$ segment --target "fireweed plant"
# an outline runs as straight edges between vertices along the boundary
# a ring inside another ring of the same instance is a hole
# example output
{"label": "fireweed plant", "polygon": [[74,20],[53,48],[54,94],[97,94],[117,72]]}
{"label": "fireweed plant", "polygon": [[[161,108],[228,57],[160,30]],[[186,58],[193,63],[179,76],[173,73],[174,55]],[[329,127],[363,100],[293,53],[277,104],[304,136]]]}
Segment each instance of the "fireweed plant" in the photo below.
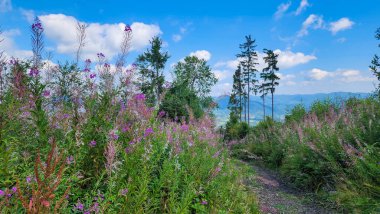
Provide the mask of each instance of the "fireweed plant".
{"label": "fireweed plant", "polygon": [[[221,143],[219,135],[215,133],[213,120],[207,115],[200,119],[191,118],[187,121],[180,118],[175,121],[166,118],[166,114],[146,105],[146,98],[134,83],[135,66],[125,67],[125,60],[132,34],[132,28],[126,26],[119,56],[115,67],[111,66],[103,53],[97,53],[97,63],[87,59],[80,67],[78,63],[66,63],[54,66],[47,66],[47,62],[42,59],[43,45],[43,26],[37,18],[32,27],[33,60],[27,61],[11,58],[0,64],[2,87],[0,98],[0,209],[1,213],[17,213],[21,212],[34,213],[164,213],[257,213],[257,206],[254,196],[246,190],[241,178],[242,172],[234,166]],[[83,47],[85,36],[85,26],[79,35],[78,54]]]}

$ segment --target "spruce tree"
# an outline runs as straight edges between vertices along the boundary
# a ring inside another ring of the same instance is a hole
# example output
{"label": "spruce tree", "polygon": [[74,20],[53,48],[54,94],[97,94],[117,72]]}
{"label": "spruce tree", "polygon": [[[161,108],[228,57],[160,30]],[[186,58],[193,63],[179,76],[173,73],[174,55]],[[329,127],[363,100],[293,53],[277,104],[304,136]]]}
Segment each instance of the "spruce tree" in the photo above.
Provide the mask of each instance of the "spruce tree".
{"label": "spruce tree", "polygon": [[278,55],[271,50],[265,49],[264,48],[264,52],[266,55],[264,58],[265,63],[267,63],[267,67],[264,68],[262,73],[261,76],[263,79],[264,84],[263,82],[262,88],[266,91],[270,92],[271,93],[272,107],[272,121],[274,117],[274,96],[275,89],[279,84],[278,80],[280,79],[276,74],[275,72],[280,70],[277,66],[278,60],[277,61]]}
{"label": "spruce tree", "polygon": [[244,81],[246,85],[246,94],[247,98],[246,102],[247,106],[246,107],[248,114],[248,126],[250,123],[250,97],[251,91],[257,92],[257,83],[256,74],[257,70],[256,67],[258,58],[257,53],[255,50],[256,46],[255,41],[256,43],[256,40],[251,38],[250,34],[249,36],[245,36],[246,42],[240,45],[241,53],[236,56],[241,59],[241,62],[240,62],[244,72]]}
{"label": "spruce tree", "polygon": [[231,95],[229,101],[229,108],[231,112],[237,116],[238,116],[240,122],[241,122],[243,106],[244,92],[244,90],[242,80],[242,72],[241,65],[239,65],[233,76],[233,87]]}

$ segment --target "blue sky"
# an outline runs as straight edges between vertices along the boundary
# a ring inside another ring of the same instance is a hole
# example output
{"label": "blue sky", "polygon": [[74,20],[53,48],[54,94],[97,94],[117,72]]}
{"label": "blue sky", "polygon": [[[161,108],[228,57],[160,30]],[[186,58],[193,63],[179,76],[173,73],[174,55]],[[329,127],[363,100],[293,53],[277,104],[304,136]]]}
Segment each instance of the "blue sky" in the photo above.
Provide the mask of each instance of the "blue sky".
{"label": "blue sky", "polygon": [[[244,42],[244,36],[249,34],[256,39],[260,57],[264,48],[274,49],[279,54],[280,80],[279,94],[298,94],[343,91],[356,92],[373,92],[375,79],[367,68],[375,52],[380,53],[374,34],[376,28],[380,27],[380,5],[371,0],[356,1],[352,0],[319,1],[313,0],[288,0],[246,1],[242,0],[228,1],[201,1],[197,0],[182,2],[168,0],[164,1],[107,1],[41,0],[37,1],[13,0],[0,0],[0,24],[4,41],[0,44],[0,50],[5,50],[8,56],[15,56],[23,58],[30,56],[30,41],[29,28],[34,16],[38,16],[44,25],[46,42],[45,50],[53,53],[53,62],[74,60],[76,42],[75,27],[76,20],[89,24],[87,45],[82,58],[95,58],[97,52],[104,52],[111,61],[117,53],[123,24],[131,24],[134,34],[131,51],[128,57],[128,63],[132,63],[138,54],[142,53],[148,47],[151,37],[158,35],[165,41],[165,48],[171,55],[165,73],[170,80],[171,65],[191,54],[206,59],[220,81],[213,89],[212,95],[221,95],[229,92],[232,84],[232,76],[237,63],[236,55],[239,51],[239,44]],[[260,64],[259,70],[265,65]]]}

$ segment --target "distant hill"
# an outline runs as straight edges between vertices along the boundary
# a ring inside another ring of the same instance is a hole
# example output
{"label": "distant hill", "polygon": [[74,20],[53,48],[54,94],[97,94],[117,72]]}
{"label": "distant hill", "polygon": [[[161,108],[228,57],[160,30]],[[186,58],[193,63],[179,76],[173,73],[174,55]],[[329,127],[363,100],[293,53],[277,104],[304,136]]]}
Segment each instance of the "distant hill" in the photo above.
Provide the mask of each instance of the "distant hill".
{"label": "distant hill", "polygon": [[[361,98],[365,98],[370,96],[370,93],[361,93],[339,92],[335,92],[333,93],[304,94],[294,95],[275,95],[274,98],[275,105],[274,112],[274,116],[276,120],[283,120],[288,112],[295,106],[299,104],[303,104],[306,108],[310,107],[312,103],[318,100],[322,100],[331,99],[329,100],[340,102],[352,97]],[[229,116],[229,112],[228,107],[229,96],[225,95],[226,96],[215,97],[214,100],[218,104],[219,108],[214,111],[218,125],[224,125],[227,121]],[[262,99],[257,96],[252,96],[250,101],[251,111],[250,113],[255,123],[263,119],[263,112]],[[266,114],[269,115],[271,114],[271,104],[270,95],[266,99]]]}

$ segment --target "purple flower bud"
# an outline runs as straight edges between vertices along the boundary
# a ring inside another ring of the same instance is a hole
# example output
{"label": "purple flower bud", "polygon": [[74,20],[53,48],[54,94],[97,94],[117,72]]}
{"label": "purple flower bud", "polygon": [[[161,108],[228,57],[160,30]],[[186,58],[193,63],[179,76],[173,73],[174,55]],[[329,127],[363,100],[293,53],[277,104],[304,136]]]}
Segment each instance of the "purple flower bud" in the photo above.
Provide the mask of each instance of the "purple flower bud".
{"label": "purple flower bud", "polygon": [[142,93],[140,94],[135,95],[135,100],[140,101],[144,101],[145,99],[145,94]]}
{"label": "purple flower bud", "polygon": [[42,95],[45,97],[49,97],[50,95],[50,91],[48,90],[44,90],[46,91],[43,91]]}
{"label": "purple flower bud", "polygon": [[11,191],[12,189],[12,192],[16,193],[17,191],[17,187],[15,186],[13,187],[12,187]]}
{"label": "purple flower bud", "polygon": [[95,142],[97,141],[93,140],[89,143],[89,146],[93,148],[94,147],[95,147],[97,143]]}
{"label": "purple flower bud", "polygon": [[207,205],[209,203],[205,200],[204,200],[200,203],[203,205]]}
{"label": "purple flower bud", "polygon": [[160,111],[158,115],[159,119],[160,118],[164,117],[166,113],[164,112],[166,111]]}
{"label": "purple flower bud", "polygon": [[106,63],[105,62],[104,67],[108,69],[109,67],[110,69],[110,64]]}
{"label": "purple flower bud", "polygon": [[121,195],[126,196],[128,192],[128,191],[127,187],[126,189],[121,190]]}
{"label": "purple flower bud", "polygon": [[90,74],[90,78],[92,79],[96,77],[96,74]]}
{"label": "purple flower bud", "polygon": [[31,183],[31,177],[27,176],[29,177],[26,177],[26,181],[28,184]]}
{"label": "purple flower bud", "polygon": [[124,31],[127,32],[131,32],[132,30],[130,26],[128,25],[126,25]]}
{"label": "purple flower bud", "polygon": [[69,156],[68,158],[67,156],[66,162],[68,165],[72,164],[74,161],[74,157],[73,156]]}
{"label": "purple flower bud", "polygon": [[82,203],[78,202],[75,207],[77,209],[83,211],[84,207],[84,205]]}
{"label": "purple flower bud", "polygon": [[152,128],[148,128],[145,130],[144,137],[146,137],[154,133],[154,130]]}
{"label": "purple flower bud", "polygon": [[38,76],[39,72],[40,71],[36,68],[32,68],[29,72],[29,76],[34,77]]}
{"label": "purple flower bud", "polygon": [[86,64],[90,64],[91,62],[91,60],[90,59],[86,59],[85,62]]}
{"label": "purple flower bud", "polygon": [[5,192],[2,190],[0,190],[0,197],[4,197],[5,196]]}
{"label": "purple flower bud", "polygon": [[100,58],[104,58],[106,56],[102,53],[97,53],[97,57]]}

